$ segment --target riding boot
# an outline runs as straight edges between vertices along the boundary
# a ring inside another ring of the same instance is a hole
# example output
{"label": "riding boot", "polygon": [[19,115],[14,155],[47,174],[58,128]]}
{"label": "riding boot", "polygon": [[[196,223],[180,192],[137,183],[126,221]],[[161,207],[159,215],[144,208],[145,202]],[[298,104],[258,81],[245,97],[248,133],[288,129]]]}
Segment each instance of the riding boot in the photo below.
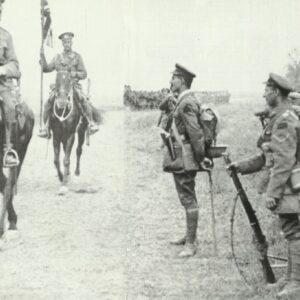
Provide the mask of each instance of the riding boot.
{"label": "riding boot", "polygon": [[187,228],[186,241],[184,247],[184,249],[179,253],[179,257],[187,257],[194,256],[196,252],[196,237],[198,221],[198,207],[192,207],[194,208],[190,208],[186,209],[186,218]]}
{"label": "riding boot", "polygon": [[89,133],[92,134],[96,133],[99,129],[97,124],[95,123],[93,119],[92,107],[89,103],[83,102],[85,101],[83,98],[81,102],[80,100],[80,109],[82,113],[82,114],[87,120],[88,121]]}
{"label": "riding boot", "polygon": [[282,291],[277,294],[277,298],[280,299],[300,299],[300,240],[292,240],[291,242],[290,240],[291,262],[290,260],[291,266],[291,270],[290,279],[288,283],[287,283]]}
{"label": "riding boot", "polygon": [[[186,243],[186,235],[182,237],[183,238],[173,240],[171,241],[170,242],[171,245],[180,246],[185,245]],[[195,245],[199,245],[197,244],[199,243],[197,238],[196,237],[195,244]]]}
{"label": "riding boot", "polygon": [[99,128],[97,124],[91,119],[90,123],[89,124],[89,128],[90,134],[93,134],[97,132],[98,130],[99,132]]}
{"label": "riding boot", "polygon": [[185,245],[186,241],[186,236],[183,236],[182,238],[170,241],[170,244],[173,245],[179,246],[181,245]]}
{"label": "riding boot", "polygon": [[44,128],[40,128],[40,129],[37,135],[42,138],[50,139],[51,138],[50,121],[51,110],[53,109],[54,96],[52,94],[45,104],[44,109],[43,120],[44,124]]}
{"label": "riding boot", "polygon": [[89,125],[89,133],[92,134],[96,133],[99,129],[97,124],[94,122],[93,118],[92,109],[91,105],[86,105],[88,106],[86,110],[87,112],[87,117]]}
{"label": "riding boot", "polygon": [[19,158],[17,152],[13,149],[12,148],[12,143],[13,135],[15,132],[15,130],[16,122],[6,122],[6,148],[4,153],[3,162],[3,166],[6,167],[13,167],[18,166],[19,162]]}
{"label": "riding boot", "polygon": [[50,139],[51,138],[51,134],[49,122],[49,118],[47,118],[45,122],[43,123],[45,123],[45,127],[44,128],[40,128],[40,129],[37,135],[42,138]]}

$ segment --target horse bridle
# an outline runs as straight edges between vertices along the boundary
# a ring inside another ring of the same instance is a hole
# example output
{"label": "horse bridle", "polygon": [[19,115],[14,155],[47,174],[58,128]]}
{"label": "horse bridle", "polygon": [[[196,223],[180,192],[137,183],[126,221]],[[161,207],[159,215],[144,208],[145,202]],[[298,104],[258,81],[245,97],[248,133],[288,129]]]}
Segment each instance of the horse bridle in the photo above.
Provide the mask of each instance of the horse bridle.
{"label": "horse bridle", "polygon": [[[55,94],[55,98],[53,108],[53,112],[56,118],[61,122],[62,122],[68,119],[70,116],[73,110],[74,104],[73,93],[73,89],[72,87],[67,97],[69,99],[70,99],[68,104],[65,106],[61,115],[59,115],[57,111],[57,107],[56,103],[57,93]],[[68,107],[69,109],[69,110],[67,114],[65,116],[65,112]]]}

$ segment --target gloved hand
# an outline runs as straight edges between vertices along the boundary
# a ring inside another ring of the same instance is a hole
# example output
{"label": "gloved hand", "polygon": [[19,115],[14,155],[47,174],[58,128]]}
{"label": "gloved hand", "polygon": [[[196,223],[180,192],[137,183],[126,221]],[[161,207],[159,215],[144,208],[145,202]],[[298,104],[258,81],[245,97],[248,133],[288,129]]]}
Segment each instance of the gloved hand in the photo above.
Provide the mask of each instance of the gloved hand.
{"label": "gloved hand", "polygon": [[270,197],[266,195],[264,200],[265,202],[266,207],[271,210],[277,209],[276,208],[278,203],[278,199],[276,199],[272,197]]}

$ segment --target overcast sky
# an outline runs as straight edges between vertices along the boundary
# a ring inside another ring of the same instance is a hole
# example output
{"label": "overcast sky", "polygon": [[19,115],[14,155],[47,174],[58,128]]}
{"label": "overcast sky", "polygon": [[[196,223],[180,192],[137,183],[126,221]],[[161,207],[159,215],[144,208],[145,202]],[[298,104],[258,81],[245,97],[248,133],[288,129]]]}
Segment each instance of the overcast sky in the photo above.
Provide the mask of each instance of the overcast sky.
{"label": "overcast sky", "polygon": [[[300,1],[295,0],[130,0],[48,0],[53,21],[54,49],[47,49],[46,54],[48,61],[63,48],[56,36],[65,31],[75,32],[74,49],[82,55],[92,82],[91,92],[95,103],[99,104],[122,103],[123,84],[130,84],[134,90],[156,90],[169,86],[170,74],[174,67],[175,61],[185,65],[197,74],[192,88],[199,90],[213,90],[228,89],[229,91],[258,92],[262,91],[261,82],[265,80],[270,71],[284,74],[289,52],[292,48],[300,48]],[[31,103],[35,103],[39,100],[40,71],[38,63],[41,36],[40,13],[40,0],[8,0],[4,4],[1,26],[12,33],[22,72],[22,94]],[[45,74],[45,97],[48,93],[49,83],[53,81],[54,75]]]}

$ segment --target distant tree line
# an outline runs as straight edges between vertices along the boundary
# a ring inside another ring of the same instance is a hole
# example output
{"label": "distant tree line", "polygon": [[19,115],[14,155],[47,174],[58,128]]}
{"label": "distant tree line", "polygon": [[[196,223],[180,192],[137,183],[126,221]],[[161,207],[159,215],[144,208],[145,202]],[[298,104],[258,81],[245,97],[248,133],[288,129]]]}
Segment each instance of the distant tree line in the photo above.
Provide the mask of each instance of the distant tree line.
{"label": "distant tree line", "polygon": [[[159,105],[164,99],[166,95],[165,91],[168,89],[163,89],[160,91],[136,91],[132,89],[130,85],[125,85],[124,88],[123,101],[124,105],[128,107],[133,110],[145,110],[158,109]],[[203,103],[213,103],[215,104],[228,103],[230,99],[230,93],[227,91],[196,91],[195,94],[198,99]]]}
{"label": "distant tree line", "polygon": [[289,61],[287,65],[287,71],[286,76],[287,78],[291,83],[295,89],[296,91],[300,92],[300,51],[297,49],[292,49],[288,55],[289,59]]}

